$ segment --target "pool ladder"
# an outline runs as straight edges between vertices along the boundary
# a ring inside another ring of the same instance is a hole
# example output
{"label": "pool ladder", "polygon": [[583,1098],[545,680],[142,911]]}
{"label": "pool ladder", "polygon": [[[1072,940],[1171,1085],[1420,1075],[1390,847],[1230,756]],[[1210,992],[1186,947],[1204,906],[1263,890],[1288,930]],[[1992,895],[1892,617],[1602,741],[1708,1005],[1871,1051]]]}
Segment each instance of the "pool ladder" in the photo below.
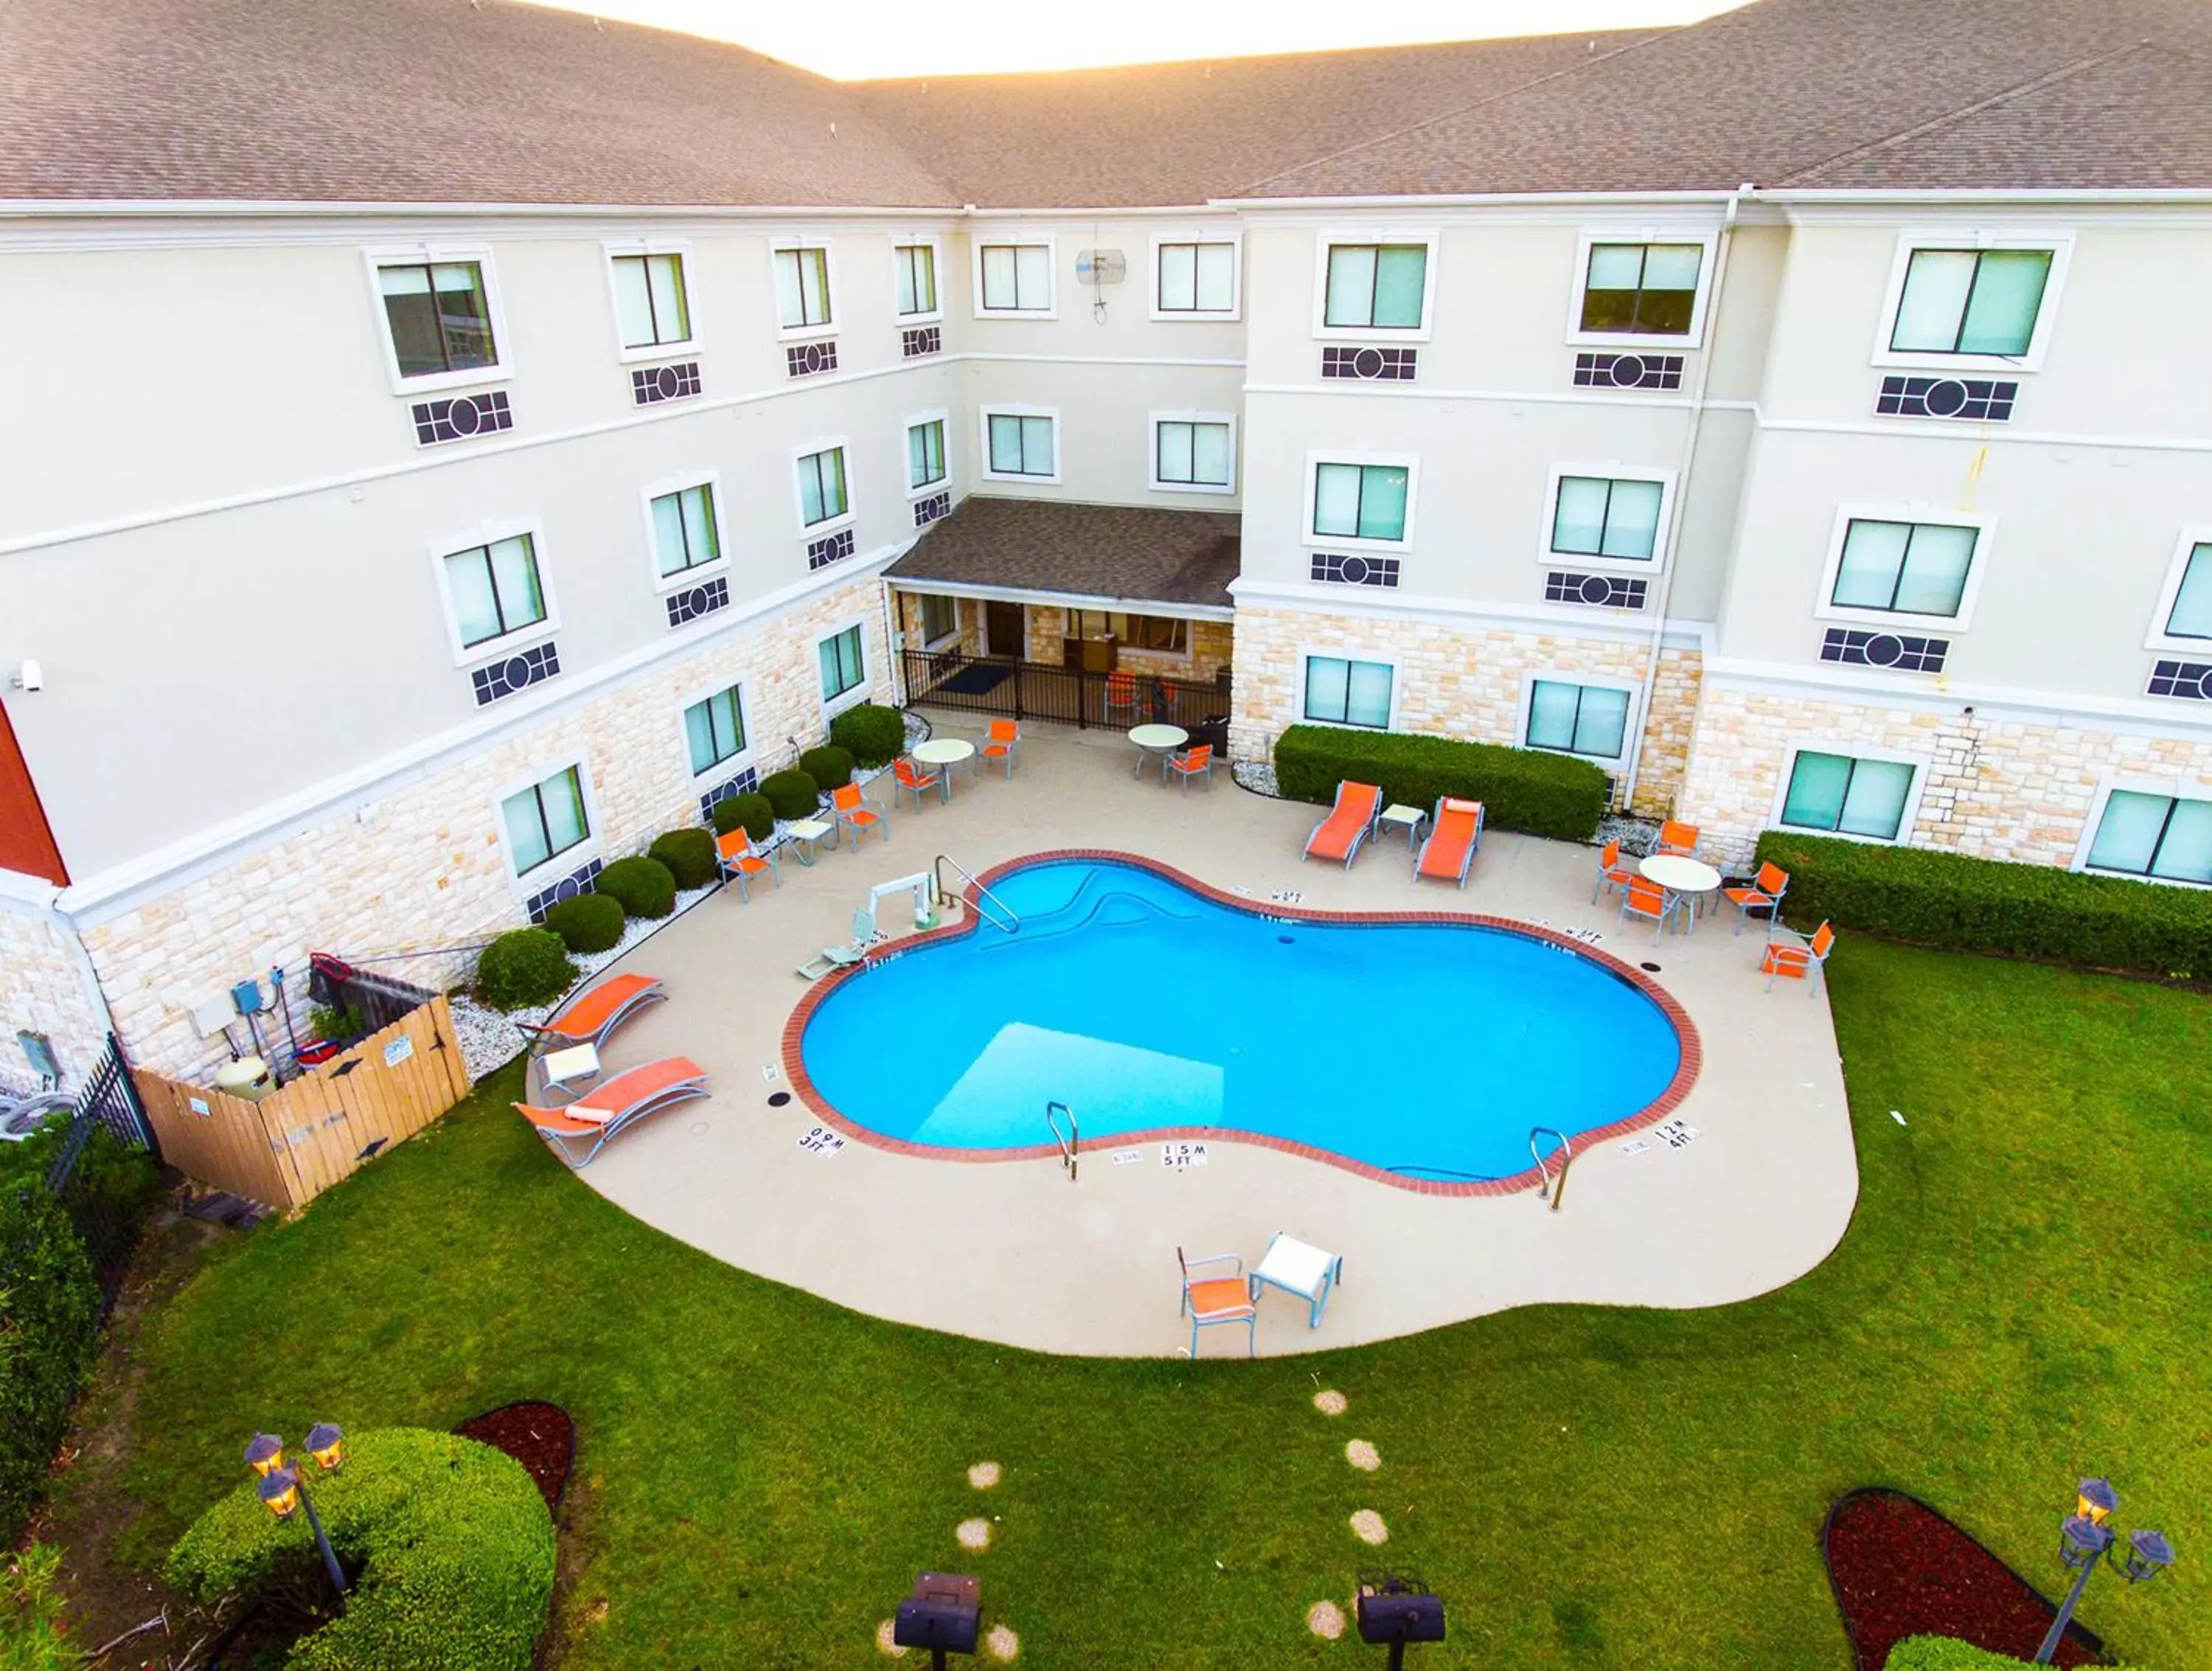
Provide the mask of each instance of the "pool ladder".
{"label": "pool ladder", "polygon": [[943,867],[948,865],[977,890],[977,915],[1001,931],[1012,935],[1020,928],[1020,918],[956,860],[940,853],[936,858],[933,869],[939,908],[950,907],[957,897],[944,885]]}
{"label": "pool ladder", "polygon": [[[1061,1163],[1070,1182],[1074,1182],[1078,1178],[1079,1134],[1076,1115],[1067,1105],[1057,1101],[1049,1101],[1046,1105],[1045,1120],[1060,1147]],[[1067,1129],[1062,1133],[1055,1112],[1066,1117]]]}
{"label": "pool ladder", "polygon": [[[1551,1212],[1559,1211],[1567,1175],[1572,1158],[1571,1143],[1565,1133],[1553,1128],[1538,1127],[1530,1128],[1528,1144],[1540,1176],[1539,1199],[1548,1199]],[[1538,1138],[1547,1134],[1558,1139],[1560,1164],[1555,1181],[1551,1176],[1545,1155],[1538,1148]]]}

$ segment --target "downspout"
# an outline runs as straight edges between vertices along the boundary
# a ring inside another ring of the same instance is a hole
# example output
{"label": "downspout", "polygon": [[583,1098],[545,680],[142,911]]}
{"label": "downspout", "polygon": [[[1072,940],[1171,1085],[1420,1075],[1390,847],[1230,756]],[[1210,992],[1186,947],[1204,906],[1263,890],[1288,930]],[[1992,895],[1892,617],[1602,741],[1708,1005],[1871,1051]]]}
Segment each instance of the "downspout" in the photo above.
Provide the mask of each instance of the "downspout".
{"label": "downspout", "polygon": [[1651,703],[1660,666],[1682,530],[1686,519],[1693,471],[1713,362],[1717,356],[1722,301],[1741,203],[1757,191],[1754,182],[1745,181],[1729,196],[1717,241],[1711,289],[1706,309],[1707,335],[1692,385],[1676,482],[1674,513],[1670,519],[1645,671],[1642,681],[1638,726],[1624,780],[1620,805],[1624,811],[1632,804],[1639,776],[1645,737],[1651,723]]}

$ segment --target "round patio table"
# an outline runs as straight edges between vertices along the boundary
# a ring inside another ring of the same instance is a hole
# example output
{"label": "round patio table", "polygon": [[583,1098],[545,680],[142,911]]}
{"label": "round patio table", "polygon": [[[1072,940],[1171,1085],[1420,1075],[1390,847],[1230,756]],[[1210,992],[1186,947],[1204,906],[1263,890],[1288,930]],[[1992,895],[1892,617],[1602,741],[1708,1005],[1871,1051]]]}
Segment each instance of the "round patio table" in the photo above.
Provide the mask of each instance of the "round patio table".
{"label": "round patio table", "polygon": [[948,803],[951,798],[953,766],[975,756],[975,745],[969,740],[951,738],[936,738],[918,744],[911,750],[912,758],[925,764],[940,768],[940,787],[943,799]]}
{"label": "round patio table", "polygon": [[1718,870],[1698,860],[1680,854],[1660,854],[1644,858],[1637,866],[1641,876],[1673,893],[1686,897],[1691,906],[1690,929],[1693,932],[1695,920],[1705,896],[1717,891],[1723,879]]}
{"label": "round patio table", "polygon": [[1169,724],[1150,723],[1133,727],[1127,732],[1128,740],[1138,748],[1139,753],[1133,776],[1140,775],[1147,762],[1158,756],[1171,752],[1188,742],[1188,732],[1182,727]]}

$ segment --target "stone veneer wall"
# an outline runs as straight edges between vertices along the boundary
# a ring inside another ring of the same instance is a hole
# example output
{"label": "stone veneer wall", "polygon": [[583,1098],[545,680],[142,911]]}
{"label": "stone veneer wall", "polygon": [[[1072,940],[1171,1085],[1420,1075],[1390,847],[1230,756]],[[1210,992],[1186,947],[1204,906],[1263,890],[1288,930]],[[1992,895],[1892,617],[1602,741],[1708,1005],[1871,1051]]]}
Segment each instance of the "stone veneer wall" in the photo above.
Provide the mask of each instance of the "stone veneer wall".
{"label": "stone veneer wall", "polygon": [[[1305,650],[1395,660],[1398,666],[1397,726],[1401,730],[1503,744],[1517,744],[1523,678],[1531,673],[1601,678],[1641,686],[1650,659],[1647,645],[1528,629],[1489,629],[1407,618],[1363,618],[1273,609],[1239,609],[1234,627],[1237,659],[1230,754],[1237,760],[1267,759],[1279,733],[1299,720],[1300,657]],[[1671,811],[1683,784],[1699,701],[1703,657],[1698,649],[1663,647],[1648,714],[1634,810],[1659,816]]]}
{"label": "stone veneer wall", "polygon": [[1680,817],[1703,828],[1705,845],[1734,864],[1745,860],[1771,818],[1792,748],[1878,749],[1916,757],[1928,768],[1908,842],[1987,858],[2060,866],[2071,864],[2098,790],[2108,775],[2212,782],[2212,741],[2148,737],[2096,728],[1948,714],[1745,690],[1707,681]]}
{"label": "stone veneer wall", "polygon": [[0,1043],[0,1088],[29,1089],[32,1084],[28,1063],[15,1042],[15,1033],[21,1029],[46,1035],[52,1047],[67,1089],[80,1088],[105,1047],[106,1024],[86,984],[81,966],[63,938],[68,931],[36,908],[0,897],[0,1026],[7,1036]]}
{"label": "stone veneer wall", "polygon": [[[282,961],[291,969],[312,949],[356,957],[477,942],[525,921],[524,898],[507,866],[499,829],[498,794],[581,755],[592,787],[595,841],[555,860],[538,888],[598,855],[608,860],[641,850],[662,829],[700,823],[699,795],[752,763],[763,774],[791,763],[790,738],[809,746],[824,735],[816,640],[844,621],[862,620],[872,698],[892,697],[880,582],[871,575],[776,617],[750,623],[414,781],[283,838],[87,929],[84,937],[131,1060],[180,1076],[210,1069],[227,1055],[221,1042],[199,1039],[181,1005]],[[680,709],[701,695],[743,679],[750,752],[694,781],[684,748]],[[472,955],[446,953],[380,966],[397,977],[441,987],[465,977]]]}

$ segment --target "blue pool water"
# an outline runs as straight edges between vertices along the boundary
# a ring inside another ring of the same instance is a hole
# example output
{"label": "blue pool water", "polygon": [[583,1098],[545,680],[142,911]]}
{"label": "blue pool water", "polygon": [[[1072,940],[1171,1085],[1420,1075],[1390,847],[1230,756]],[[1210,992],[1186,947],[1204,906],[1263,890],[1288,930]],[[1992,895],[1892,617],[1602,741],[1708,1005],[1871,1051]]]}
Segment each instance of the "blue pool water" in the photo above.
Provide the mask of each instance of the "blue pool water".
{"label": "blue pool water", "polygon": [[1217,904],[1142,866],[1083,860],[1036,863],[994,880],[991,891],[1021,920],[1012,935],[988,927],[886,961],[830,991],[806,1024],[801,1045],[806,1072],[831,1108],[879,1133],[931,1146],[1021,1148],[1049,1142],[1043,1105],[1055,1099],[1077,1109],[1086,1151],[1121,1133],[1204,1125],[1276,1136],[1414,1176],[1491,1178],[1527,1169],[1530,1127],[1543,1124],[1574,1134],[1632,1115],[1662,1095],[1680,1061],[1676,1030],[1651,999],[1598,963],[1553,945],[1498,929],[1432,924],[1328,926],[1278,920]]}

